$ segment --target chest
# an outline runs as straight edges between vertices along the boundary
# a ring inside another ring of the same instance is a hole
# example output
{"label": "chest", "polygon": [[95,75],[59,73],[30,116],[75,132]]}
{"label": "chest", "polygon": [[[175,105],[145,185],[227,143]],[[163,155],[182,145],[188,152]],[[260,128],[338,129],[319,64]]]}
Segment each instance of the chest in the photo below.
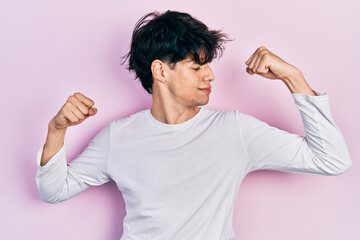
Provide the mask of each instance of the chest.
{"label": "chest", "polygon": [[244,161],[239,134],[234,130],[205,129],[196,134],[190,131],[179,133],[144,134],[141,136],[134,136],[128,135],[126,139],[119,139],[118,145],[115,141],[112,148],[110,163],[108,169],[112,178],[117,184],[121,191],[139,191],[167,192],[173,188],[177,188],[181,186],[183,188],[191,187],[195,185],[205,185],[220,173],[224,171],[228,168],[241,165],[245,168],[246,162]]}

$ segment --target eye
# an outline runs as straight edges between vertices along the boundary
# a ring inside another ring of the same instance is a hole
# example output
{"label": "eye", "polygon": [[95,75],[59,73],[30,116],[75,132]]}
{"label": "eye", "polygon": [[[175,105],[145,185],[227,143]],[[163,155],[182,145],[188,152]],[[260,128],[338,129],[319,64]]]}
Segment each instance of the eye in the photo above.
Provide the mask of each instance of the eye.
{"label": "eye", "polygon": [[195,68],[192,69],[196,71],[197,71],[201,68],[199,67]]}

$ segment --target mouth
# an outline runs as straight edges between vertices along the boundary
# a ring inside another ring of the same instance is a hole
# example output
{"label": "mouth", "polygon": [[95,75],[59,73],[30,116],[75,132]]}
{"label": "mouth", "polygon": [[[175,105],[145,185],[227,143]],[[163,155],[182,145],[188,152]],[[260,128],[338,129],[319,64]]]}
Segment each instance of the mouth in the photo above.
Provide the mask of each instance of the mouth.
{"label": "mouth", "polygon": [[209,88],[200,88],[198,89],[206,93],[211,93],[211,87],[207,87]]}

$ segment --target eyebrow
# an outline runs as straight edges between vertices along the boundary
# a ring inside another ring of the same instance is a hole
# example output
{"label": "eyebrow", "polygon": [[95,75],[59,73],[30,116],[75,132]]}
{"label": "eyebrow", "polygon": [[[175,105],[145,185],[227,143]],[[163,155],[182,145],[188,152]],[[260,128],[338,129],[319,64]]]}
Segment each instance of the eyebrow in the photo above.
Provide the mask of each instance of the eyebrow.
{"label": "eyebrow", "polygon": [[190,68],[197,67],[201,67],[201,65],[195,62],[192,62],[190,66],[189,65]]}
{"label": "eyebrow", "polygon": [[197,65],[201,66],[204,64],[198,63],[192,59],[187,59],[186,62],[192,64],[193,65]]}

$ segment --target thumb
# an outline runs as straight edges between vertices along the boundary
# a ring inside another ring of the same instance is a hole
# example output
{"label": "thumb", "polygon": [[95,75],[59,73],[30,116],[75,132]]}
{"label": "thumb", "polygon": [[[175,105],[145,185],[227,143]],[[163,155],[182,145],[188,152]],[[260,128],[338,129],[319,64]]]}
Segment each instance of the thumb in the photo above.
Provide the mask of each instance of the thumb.
{"label": "thumb", "polygon": [[266,78],[271,79],[277,79],[277,78],[273,72],[272,73],[270,69],[268,72],[264,73],[256,73],[259,75]]}
{"label": "thumb", "polygon": [[248,66],[246,69],[246,72],[250,74],[251,75],[255,74],[254,73]]}
{"label": "thumb", "polygon": [[89,116],[92,116],[96,114],[97,112],[97,108],[91,108],[91,110],[90,108],[88,112]]}
{"label": "thumb", "polygon": [[269,71],[265,73],[255,72],[251,69],[248,66],[246,69],[246,72],[250,74],[251,75],[257,74],[257,75],[267,78],[271,79],[275,79],[277,78],[270,69],[267,70]]}

